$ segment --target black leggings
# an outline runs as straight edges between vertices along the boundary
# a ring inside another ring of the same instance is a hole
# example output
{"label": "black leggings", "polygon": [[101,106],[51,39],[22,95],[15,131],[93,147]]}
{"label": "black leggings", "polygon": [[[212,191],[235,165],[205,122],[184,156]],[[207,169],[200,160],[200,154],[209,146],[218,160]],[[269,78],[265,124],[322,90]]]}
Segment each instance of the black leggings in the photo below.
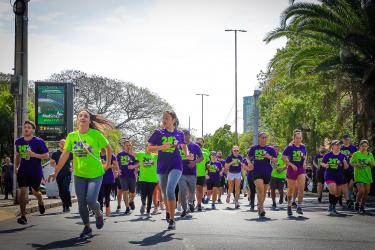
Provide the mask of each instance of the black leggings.
{"label": "black leggings", "polygon": [[251,205],[254,206],[255,202],[256,187],[253,179],[249,179],[251,180],[248,179],[248,184],[250,190],[250,194],[249,194]]}
{"label": "black leggings", "polygon": [[141,182],[141,197],[142,205],[145,206],[146,204],[146,197],[147,199],[147,213],[150,213],[151,207],[153,200],[153,194],[157,183],[147,182]]}
{"label": "black leggings", "polygon": [[103,199],[105,199],[105,206],[108,207],[110,206],[110,197],[111,191],[114,185],[112,184],[102,184],[101,187],[98,198],[98,202],[100,203],[100,207],[103,212]]}

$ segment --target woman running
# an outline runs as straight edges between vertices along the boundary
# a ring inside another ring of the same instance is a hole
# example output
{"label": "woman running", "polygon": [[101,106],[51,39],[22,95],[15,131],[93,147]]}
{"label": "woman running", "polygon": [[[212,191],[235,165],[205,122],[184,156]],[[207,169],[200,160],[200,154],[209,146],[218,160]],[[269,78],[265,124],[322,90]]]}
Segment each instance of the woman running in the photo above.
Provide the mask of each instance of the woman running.
{"label": "woman running", "polygon": [[247,172],[248,191],[249,195],[250,211],[254,211],[255,205],[255,201],[256,187],[254,181],[253,174],[254,168],[249,166],[247,158],[243,160],[243,164],[244,168]]}
{"label": "woman running", "polygon": [[109,217],[111,212],[110,209],[110,197],[111,191],[112,191],[115,184],[115,177],[114,172],[118,171],[118,165],[116,157],[114,154],[112,154],[111,161],[110,165],[107,164],[106,152],[103,148],[101,151],[101,158],[103,162],[105,173],[103,176],[103,179],[101,187],[98,198],[98,199],[102,213],[103,212],[103,208],[105,204],[105,213],[107,217]]}
{"label": "woman running", "polygon": [[322,199],[323,190],[324,184],[324,177],[326,169],[327,168],[322,167],[321,164],[322,161],[325,154],[326,154],[326,150],[324,146],[321,146],[318,154],[314,157],[313,164],[316,169],[317,177],[317,188],[318,198],[318,202],[321,203]]}
{"label": "woman running", "polygon": [[[68,134],[63,152],[53,174],[49,175],[54,180],[58,173],[69,157],[71,151],[73,155],[74,177],[75,189],[79,207],[79,212],[84,224],[84,229],[80,236],[83,238],[91,237],[92,233],[89,217],[89,208],[95,213],[97,229],[101,229],[104,224],[103,216],[98,201],[98,195],[101,187],[103,176],[105,172],[100,157],[100,151],[105,147],[107,160],[112,157],[112,149],[107,139],[104,137],[103,132],[113,128],[112,123],[105,119],[86,110],[81,110],[77,116],[77,122],[78,130]],[[110,168],[110,161],[107,161],[107,168]]]}
{"label": "woman running", "polygon": [[276,190],[278,190],[279,194],[279,204],[282,204],[284,199],[284,188],[286,176],[286,167],[285,163],[282,159],[282,154],[280,151],[280,147],[276,144],[274,147],[277,157],[276,163],[272,164],[273,167],[271,175],[271,179],[270,184],[272,203],[272,207],[275,208],[277,207],[276,202]]}
{"label": "woman running", "polygon": [[287,166],[287,171],[288,195],[288,207],[287,212],[288,216],[293,216],[292,207],[292,199],[295,192],[298,197],[298,201],[296,213],[300,214],[304,214],[301,206],[302,204],[304,193],[305,184],[306,154],[306,149],[302,142],[302,131],[297,129],[293,131],[293,139],[292,143],[287,146],[284,150],[283,155],[283,159]]}
{"label": "woman running", "polygon": [[[218,200],[218,204],[222,204],[221,197],[224,193],[224,191],[226,188],[226,175],[225,171],[223,171],[223,174],[221,178],[221,184],[219,189]],[[222,151],[220,150],[218,151],[217,152],[217,160],[222,164],[223,170],[224,170],[225,163],[225,159],[223,159]]]}
{"label": "woman running", "polygon": [[250,169],[253,169],[253,177],[255,185],[257,190],[258,208],[258,213],[259,217],[264,217],[266,213],[264,209],[264,202],[266,198],[266,193],[271,179],[272,167],[271,163],[276,163],[277,159],[277,155],[276,152],[272,146],[267,145],[267,134],[261,131],[258,135],[259,144],[251,147],[248,151],[248,162]]}
{"label": "woman running", "polygon": [[[346,160],[349,164],[349,168],[344,170],[344,175],[345,183],[342,191],[344,196],[346,200],[346,204],[348,208],[352,207],[354,205],[353,202],[352,197],[353,193],[354,177],[354,170],[353,166],[350,165],[350,160],[353,154],[358,151],[357,147],[351,144],[350,142],[350,138],[348,134],[347,134],[343,136],[343,143],[341,146],[341,152],[346,156]],[[342,201],[340,197],[339,201],[341,206],[342,205]]]}
{"label": "woman running", "polygon": [[223,170],[221,162],[217,161],[217,156],[215,151],[211,151],[210,154],[210,161],[206,163],[206,171],[207,187],[208,197],[212,197],[212,209],[215,210],[216,208],[215,202],[217,201],[217,197],[219,192],[219,190],[221,183],[221,178],[223,174]]}
{"label": "woman running", "polygon": [[174,220],[176,205],[176,201],[175,190],[178,182],[182,174],[183,165],[181,155],[179,149],[182,148],[187,158],[190,159],[191,157],[184,139],[184,134],[177,129],[179,122],[176,113],[172,111],[165,111],[163,114],[163,128],[155,130],[148,141],[147,147],[146,149],[147,153],[157,152],[158,154],[157,170],[160,186],[165,200],[166,210],[166,219],[168,223],[168,229],[175,229],[176,225]]}
{"label": "woman running", "polygon": [[228,183],[228,194],[226,200],[227,203],[230,203],[230,197],[233,190],[235,187],[235,207],[237,210],[240,206],[239,202],[241,178],[242,178],[241,171],[242,173],[242,163],[243,159],[239,153],[239,147],[235,145],[235,146],[232,147],[232,154],[226,158],[225,169],[228,173],[227,175]]}
{"label": "woman running", "polygon": [[365,214],[365,204],[367,200],[368,195],[370,191],[371,185],[373,183],[371,167],[375,167],[375,162],[374,157],[372,153],[368,151],[369,144],[367,140],[362,140],[360,143],[359,151],[355,152],[352,157],[350,162],[353,167],[354,165],[354,179],[358,191],[356,199],[355,209],[361,214]]}
{"label": "woman running", "polygon": [[321,165],[326,169],[324,178],[329,190],[329,205],[328,212],[330,216],[337,214],[336,207],[337,202],[342,190],[342,186],[343,186],[345,182],[344,177],[344,169],[348,169],[348,164],[345,159],[345,155],[340,152],[340,141],[336,140],[331,142],[331,152],[327,153],[323,158]]}

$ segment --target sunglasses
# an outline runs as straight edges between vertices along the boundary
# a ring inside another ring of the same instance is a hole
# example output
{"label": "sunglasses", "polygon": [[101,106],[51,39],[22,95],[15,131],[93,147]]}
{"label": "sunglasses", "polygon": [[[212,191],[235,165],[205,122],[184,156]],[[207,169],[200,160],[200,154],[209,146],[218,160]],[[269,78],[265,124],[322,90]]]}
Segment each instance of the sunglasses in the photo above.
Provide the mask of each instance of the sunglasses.
{"label": "sunglasses", "polygon": [[233,150],[233,152],[239,152],[239,150]]}

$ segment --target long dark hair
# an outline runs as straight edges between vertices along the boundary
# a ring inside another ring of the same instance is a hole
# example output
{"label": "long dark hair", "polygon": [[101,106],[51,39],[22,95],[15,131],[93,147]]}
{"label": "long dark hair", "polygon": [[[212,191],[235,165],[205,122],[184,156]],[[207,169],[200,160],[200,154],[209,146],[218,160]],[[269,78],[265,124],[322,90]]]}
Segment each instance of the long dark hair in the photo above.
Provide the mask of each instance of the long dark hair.
{"label": "long dark hair", "polygon": [[175,123],[173,124],[175,127],[176,129],[179,125],[179,121],[177,116],[175,112],[171,110],[167,110],[163,112],[170,114],[169,115],[173,118],[171,119],[176,119]]}
{"label": "long dark hair", "polygon": [[100,115],[96,115],[90,112],[90,111],[86,109],[82,109],[78,112],[77,117],[78,119],[78,115],[82,112],[86,112],[88,113],[90,118],[90,122],[89,127],[93,129],[98,130],[103,133],[103,134],[108,132],[110,130],[114,129],[114,125],[112,122],[105,118]]}

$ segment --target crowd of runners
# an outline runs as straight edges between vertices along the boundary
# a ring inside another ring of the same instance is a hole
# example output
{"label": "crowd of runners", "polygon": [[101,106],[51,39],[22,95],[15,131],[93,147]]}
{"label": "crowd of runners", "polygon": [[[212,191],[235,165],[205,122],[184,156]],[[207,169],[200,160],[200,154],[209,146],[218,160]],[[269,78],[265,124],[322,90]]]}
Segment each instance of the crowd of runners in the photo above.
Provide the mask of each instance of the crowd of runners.
{"label": "crowd of runners", "polygon": [[[112,128],[111,122],[86,110],[81,110],[77,115],[77,129],[59,142],[59,150],[51,155],[50,164],[55,167],[55,172],[49,176],[49,182],[56,179],[63,204],[63,212],[69,212],[72,205],[69,188],[73,172],[76,196],[78,201],[79,213],[84,225],[81,237],[88,237],[92,235],[90,224],[90,213],[94,215],[97,229],[101,229],[104,224],[104,215],[109,216],[114,212],[129,215],[136,209],[144,216],[150,217],[165,209],[165,218],[168,224],[168,229],[176,229],[175,217],[176,209],[181,211],[179,216],[183,217],[190,213],[203,210],[206,203],[213,210],[217,209],[217,204],[233,203],[234,209],[240,209],[240,194],[248,198],[251,211],[257,210],[259,218],[265,217],[266,213],[264,204],[268,192],[272,199],[272,207],[276,208],[278,204],[287,203],[287,215],[292,216],[294,211],[298,214],[303,214],[303,202],[306,178],[307,154],[301,131],[296,128],[291,135],[291,142],[283,149],[277,145],[269,145],[266,132],[258,133],[258,144],[251,147],[244,156],[240,154],[240,149],[237,145],[233,146],[230,154],[226,158],[221,151],[211,151],[205,148],[204,138],[198,138],[193,142],[189,130],[178,130],[178,119],[174,111],[164,111],[162,121],[162,127],[154,131],[142,152],[134,152],[132,142],[128,140],[122,141],[122,151],[115,155],[104,133]],[[322,202],[324,186],[328,187],[329,215],[337,215],[336,204],[344,198],[346,206],[364,214],[366,202],[372,180],[371,168],[375,166],[375,161],[372,153],[368,151],[369,143],[365,140],[360,141],[358,150],[351,142],[348,136],[344,136],[342,141],[333,140],[328,147],[321,147],[313,162],[317,173],[318,191],[318,201]],[[43,177],[41,161],[50,157],[44,140],[34,136],[35,126],[34,122],[26,121],[23,127],[23,137],[16,139],[17,155],[15,165],[17,169],[17,179],[20,190],[20,201],[21,215],[17,221],[21,224],[27,224],[26,211],[26,196],[29,187],[38,199],[40,214],[45,212],[42,195],[38,190]],[[111,211],[111,195],[117,198],[117,211]],[[141,199],[141,206],[137,209],[134,201],[139,192]]]}

